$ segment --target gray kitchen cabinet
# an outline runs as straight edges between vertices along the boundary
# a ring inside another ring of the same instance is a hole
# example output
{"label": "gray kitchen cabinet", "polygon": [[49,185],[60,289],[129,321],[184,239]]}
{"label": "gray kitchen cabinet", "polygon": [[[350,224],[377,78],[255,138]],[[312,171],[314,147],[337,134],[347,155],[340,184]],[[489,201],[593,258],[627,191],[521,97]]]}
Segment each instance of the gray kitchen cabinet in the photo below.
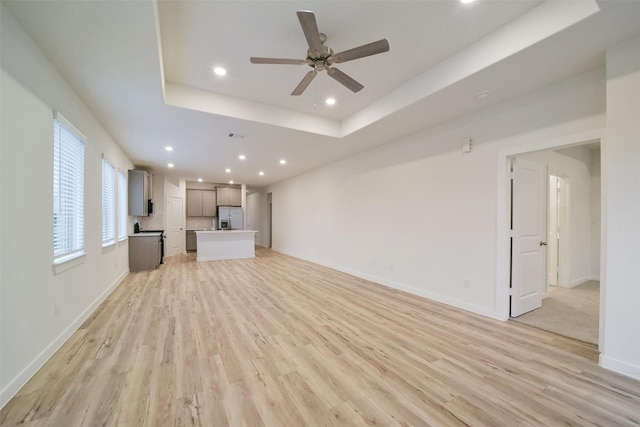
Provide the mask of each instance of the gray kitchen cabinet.
{"label": "gray kitchen cabinet", "polygon": [[128,170],[128,207],[129,215],[134,216],[149,216],[148,208],[151,190],[149,184],[150,180],[148,172],[141,170]]}
{"label": "gray kitchen cabinet", "polygon": [[227,187],[218,187],[216,188],[217,198],[217,206],[228,206],[230,202],[230,195],[229,190],[231,190]]}
{"label": "gray kitchen cabinet", "polygon": [[160,265],[162,256],[162,240],[161,233],[138,233],[140,234],[129,235],[128,243],[129,247],[129,268],[131,272],[150,270],[157,268]]}
{"label": "gray kitchen cabinet", "polygon": [[187,189],[187,217],[212,217],[216,216],[216,192],[211,190]]}
{"label": "gray kitchen cabinet", "polygon": [[241,194],[241,188],[221,187],[217,187],[217,206],[241,206],[242,199]]}
{"label": "gray kitchen cabinet", "polygon": [[203,207],[202,190],[187,189],[187,216],[192,217],[199,217],[203,216]]}
{"label": "gray kitchen cabinet", "polygon": [[231,188],[230,191],[230,206],[241,206],[242,204],[241,189],[239,188]]}
{"label": "gray kitchen cabinet", "polygon": [[187,230],[186,233],[186,250],[189,251],[196,251],[197,249],[197,238],[195,230]]}
{"label": "gray kitchen cabinet", "polygon": [[207,217],[216,217],[216,191],[204,190],[202,192],[202,216]]}

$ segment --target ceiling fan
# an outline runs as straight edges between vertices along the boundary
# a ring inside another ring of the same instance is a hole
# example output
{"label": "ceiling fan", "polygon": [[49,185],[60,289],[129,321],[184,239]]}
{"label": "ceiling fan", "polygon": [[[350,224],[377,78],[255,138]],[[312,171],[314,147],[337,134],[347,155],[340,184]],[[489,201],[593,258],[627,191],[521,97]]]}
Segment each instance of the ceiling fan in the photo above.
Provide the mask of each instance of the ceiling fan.
{"label": "ceiling fan", "polygon": [[314,69],[308,72],[290,95],[301,95],[315,77],[318,72],[325,70],[328,75],[355,93],[360,91],[364,86],[337,68],[331,67],[335,63],[340,63],[389,51],[389,42],[384,39],[357,47],[335,54],[332,49],[324,45],[326,35],[319,32],[314,13],[310,11],[298,11],[297,15],[308,44],[307,56],[304,60],[254,57],[250,58],[251,63],[261,64],[308,65]]}

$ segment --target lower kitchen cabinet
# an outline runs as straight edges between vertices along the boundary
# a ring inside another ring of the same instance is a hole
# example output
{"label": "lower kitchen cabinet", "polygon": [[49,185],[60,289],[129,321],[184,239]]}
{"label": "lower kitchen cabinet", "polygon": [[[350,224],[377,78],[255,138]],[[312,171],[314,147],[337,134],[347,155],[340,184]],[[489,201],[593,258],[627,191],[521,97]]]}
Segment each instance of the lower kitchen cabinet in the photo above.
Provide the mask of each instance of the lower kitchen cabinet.
{"label": "lower kitchen cabinet", "polygon": [[129,268],[131,272],[150,270],[157,268],[160,265],[162,257],[162,238],[161,233],[137,233],[129,236],[128,242],[129,250]]}
{"label": "lower kitchen cabinet", "polygon": [[186,233],[186,250],[189,251],[196,251],[197,249],[197,238],[195,230],[187,230]]}

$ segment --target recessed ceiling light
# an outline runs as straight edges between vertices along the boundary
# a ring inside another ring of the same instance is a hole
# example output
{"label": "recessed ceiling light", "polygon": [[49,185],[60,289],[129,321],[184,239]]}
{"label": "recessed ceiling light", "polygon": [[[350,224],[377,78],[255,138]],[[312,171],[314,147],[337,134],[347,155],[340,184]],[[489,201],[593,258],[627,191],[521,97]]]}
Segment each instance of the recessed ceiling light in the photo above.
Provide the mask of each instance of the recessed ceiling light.
{"label": "recessed ceiling light", "polygon": [[241,160],[245,160],[246,158],[246,156],[242,154],[237,157]]}
{"label": "recessed ceiling light", "polygon": [[171,146],[165,146],[165,150],[169,152],[173,151],[173,147]]}
{"label": "recessed ceiling light", "polygon": [[264,176],[264,172],[262,171],[260,171],[259,174],[260,176]]}
{"label": "recessed ceiling light", "polygon": [[203,179],[202,178],[198,178],[198,182],[203,182]]}
{"label": "recessed ceiling light", "polygon": [[337,101],[333,98],[327,98],[325,101],[327,105],[334,105],[336,102]]}
{"label": "recessed ceiling light", "polygon": [[216,75],[221,76],[222,76],[226,75],[227,71],[222,67],[215,67],[214,70],[213,70]]}
{"label": "recessed ceiling light", "polygon": [[234,184],[234,182],[235,181],[231,180],[230,179],[229,184]]}
{"label": "recessed ceiling light", "polygon": [[173,168],[174,166],[174,164],[172,163],[168,163],[168,165],[166,165],[170,168]]}
{"label": "recessed ceiling light", "polygon": [[279,161],[281,165],[282,165],[286,164],[286,160],[284,159],[282,159]]}
{"label": "recessed ceiling light", "polygon": [[473,2],[475,0],[460,0],[461,3],[466,4]]}
{"label": "recessed ceiling light", "polygon": [[230,173],[232,171],[230,170],[232,169],[229,168],[225,169],[226,174],[227,173]]}

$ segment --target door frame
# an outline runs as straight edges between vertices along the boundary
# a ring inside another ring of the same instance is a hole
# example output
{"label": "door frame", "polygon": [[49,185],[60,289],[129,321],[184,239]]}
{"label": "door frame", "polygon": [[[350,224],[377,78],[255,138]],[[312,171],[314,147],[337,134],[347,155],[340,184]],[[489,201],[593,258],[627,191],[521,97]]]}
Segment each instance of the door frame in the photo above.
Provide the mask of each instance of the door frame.
{"label": "door frame", "polygon": [[[510,159],[520,154],[541,150],[563,148],[597,142],[601,143],[601,176],[606,177],[606,141],[604,136],[606,129],[602,128],[585,132],[552,139],[542,140],[517,146],[508,147],[498,151],[497,160],[497,223],[496,232],[497,236],[496,255],[496,279],[495,312],[497,317],[502,320],[508,320],[510,307],[510,230],[511,194],[511,182]],[[600,289],[601,294],[600,303],[600,327],[599,348],[603,350],[603,323],[606,318],[604,303],[606,296],[606,245],[601,243],[600,251],[600,273],[601,278]],[[601,242],[606,242],[603,230],[606,230],[606,204],[601,202]],[[605,187],[600,198],[605,198]]]}
{"label": "door frame", "polygon": [[269,248],[272,248],[272,230],[273,232],[272,211],[273,206],[272,203],[272,192],[268,192],[270,193],[267,193],[267,231],[268,235],[267,242]]}
{"label": "door frame", "polygon": [[[570,256],[567,244],[563,244],[562,242],[568,242],[570,237],[570,230],[568,226],[568,220],[570,213],[570,183],[571,185],[570,178],[554,171],[550,169],[549,173],[549,177],[554,176],[560,179],[564,182],[565,190],[562,194],[564,209],[558,209],[557,215],[560,226],[561,243],[558,252],[557,269],[558,267],[557,287],[570,287],[570,278],[569,271],[570,261],[569,256]],[[547,295],[548,293],[548,284],[547,282]]]}

